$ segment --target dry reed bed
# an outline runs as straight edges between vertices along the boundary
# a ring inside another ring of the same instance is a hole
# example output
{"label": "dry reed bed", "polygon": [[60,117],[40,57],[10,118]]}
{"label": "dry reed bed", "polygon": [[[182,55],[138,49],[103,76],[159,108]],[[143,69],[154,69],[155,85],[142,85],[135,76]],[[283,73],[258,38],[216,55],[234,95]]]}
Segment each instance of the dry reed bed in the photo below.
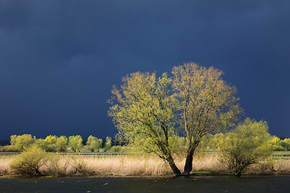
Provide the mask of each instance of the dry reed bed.
{"label": "dry reed bed", "polygon": [[[169,165],[159,158],[154,156],[145,156],[123,155],[116,156],[105,156],[101,157],[85,156],[53,156],[48,159],[47,163],[41,167],[41,170],[44,175],[51,175],[58,176],[73,175],[77,173],[83,174],[102,175],[127,176],[160,176],[173,175]],[[196,171],[204,170],[221,171],[227,171],[227,166],[219,161],[216,155],[210,155],[208,156],[200,156],[194,159],[193,164],[193,170]],[[252,166],[248,173],[251,174],[262,174],[262,171],[271,168],[281,174],[286,173],[290,174],[290,160],[276,160],[269,163]],[[9,156],[5,157],[0,157],[0,175],[14,174],[9,165],[15,156]],[[178,168],[182,170],[184,165],[185,160],[176,159],[176,164]]]}
{"label": "dry reed bed", "polygon": [[9,165],[12,160],[14,156],[4,156],[0,157],[0,175],[3,174],[11,174],[12,172],[12,171]]}

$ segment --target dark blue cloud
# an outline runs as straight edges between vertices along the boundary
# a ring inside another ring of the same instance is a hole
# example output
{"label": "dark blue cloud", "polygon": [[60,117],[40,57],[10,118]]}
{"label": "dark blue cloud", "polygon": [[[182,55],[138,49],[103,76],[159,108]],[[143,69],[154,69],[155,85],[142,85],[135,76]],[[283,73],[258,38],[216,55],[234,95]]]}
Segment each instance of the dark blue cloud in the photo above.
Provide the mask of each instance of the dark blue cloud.
{"label": "dark blue cloud", "polygon": [[237,87],[242,106],[249,117],[268,120],[271,134],[290,136],[289,123],[290,110],[289,67],[290,33],[290,3],[286,1],[255,0],[235,1],[225,0],[221,1],[209,0],[183,1],[135,1],[131,0],[93,1],[65,0],[59,1],[23,0],[0,0],[0,88],[1,92],[0,105],[0,122],[1,138],[7,138],[12,134],[30,133],[40,138],[49,134],[64,135],[80,134],[85,137],[91,134],[101,137],[113,135],[116,131],[107,113],[109,105],[105,101],[110,98],[110,91],[113,84],[120,84],[122,76],[135,71],[170,72],[173,66],[192,61],[208,67],[213,66],[225,71],[224,79]]}

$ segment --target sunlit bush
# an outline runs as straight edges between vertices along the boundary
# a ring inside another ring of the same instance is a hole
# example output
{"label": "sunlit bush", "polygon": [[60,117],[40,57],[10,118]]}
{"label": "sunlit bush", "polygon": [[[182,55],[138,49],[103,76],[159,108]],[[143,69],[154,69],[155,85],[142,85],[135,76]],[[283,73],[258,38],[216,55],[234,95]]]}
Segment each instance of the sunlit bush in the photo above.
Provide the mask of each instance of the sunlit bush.
{"label": "sunlit bush", "polygon": [[14,146],[10,145],[5,145],[7,146],[0,146],[0,152],[17,152],[16,148]]}
{"label": "sunlit bush", "polygon": [[285,151],[289,151],[290,149],[290,144],[284,140],[280,142],[280,146],[282,146],[283,147]]}
{"label": "sunlit bush", "polygon": [[67,145],[68,140],[66,136],[60,136],[59,138],[58,136],[55,146],[56,146],[56,150],[58,151],[62,151],[62,152],[66,151]]}
{"label": "sunlit bush", "polygon": [[283,147],[280,145],[272,145],[273,152],[274,151],[284,151],[285,150],[284,147]]}
{"label": "sunlit bush", "polygon": [[79,135],[75,135],[77,136],[69,136],[69,141],[68,143],[71,148],[74,152],[80,152],[80,148],[81,149],[83,145],[82,142],[83,140],[81,136]]}
{"label": "sunlit bush", "polygon": [[22,135],[14,135],[10,136],[11,140],[10,139],[10,144],[18,151],[22,151],[30,147],[34,143],[35,139],[36,138],[31,136],[33,135],[29,134],[24,134]]}
{"label": "sunlit bush", "polygon": [[14,174],[22,176],[36,176],[41,175],[40,168],[42,166],[47,162],[47,156],[46,152],[42,149],[36,146],[32,146],[32,147],[26,150],[20,154],[18,155],[11,161],[10,166],[12,169]]}
{"label": "sunlit bush", "polygon": [[263,160],[270,157],[272,153],[271,145],[266,142],[269,140],[268,127],[267,123],[263,121],[257,122],[253,120],[246,119],[243,124],[238,125],[236,129],[226,134],[225,135],[220,144],[219,150],[221,153],[221,161],[226,163],[228,165],[229,169],[234,171],[237,176],[240,176],[242,171],[250,165],[258,163]]}

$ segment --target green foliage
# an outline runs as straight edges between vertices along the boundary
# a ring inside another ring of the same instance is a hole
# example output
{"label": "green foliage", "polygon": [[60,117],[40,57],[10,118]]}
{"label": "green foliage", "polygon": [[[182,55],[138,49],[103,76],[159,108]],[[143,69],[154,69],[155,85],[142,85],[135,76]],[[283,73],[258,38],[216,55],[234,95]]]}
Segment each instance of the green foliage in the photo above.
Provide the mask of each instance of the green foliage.
{"label": "green foliage", "polygon": [[209,147],[213,149],[218,149],[224,137],[224,134],[222,133],[217,133],[209,140],[208,145]]}
{"label": "green foliage", "polygon": [[43,139],[37,139],[34,143],[37,147],[41,148],[46,151],[48,151],[48,143]]}
{"label": "green foliage", "polygon": [[[144,73],[136,72],[138,73],[133,73],[122,79],[123,83],[120,90],[115,87],[114,86],[112,91],[113,97],[111,101],[110,101],[112,105],[109,111],[109,116],[113,117],[113,120],[116,125],[119,132],[124,138],[127,141],[132,145],[141,148],[145,151],[150,153],[154,153],[169,163],[171,167],[175,167],[177,170],[172,157],[172,147],[169,142],[170,136],[173,140],[175,136],[176,113],[175,112],[177,108],[177,101],[172,92],[171,87],[172,81],[165,72],[162,77],[156,78],[156,73]],[[177,174],[181,172],[176,170]]]}
{"label": "green foliage", "polygon": [[17,135],[11,135],[10,138],[10,144],[13,146],[15,146],[16,142]]}
{"label": "green foliage", "polygon": [[272,150],[275,151],[283,151],[286,149],[280,145],[272,145]]}
{"label": "green foliage", "polygon": [[106,137],[106,140],[104,150],[107,151],[111,148],[112,144],[112,138],[110,137]]}
{"label": "green foliage", "polygon": [[118,152],[123,148],[120,146],[113,146],[112,148],[113,152]]}
{"label": "green foliage", "polygon": [[270,157],[272,153],[271,145],[266,142],[269,140],[268,127],[267,123],[263,121],[257,122],[248,118],[244,122],[236,127],[236,129],[224,135],[223,139],[220,142],[219,146],[219,150],[221,153],[221,161],[227,163],[228,167],[235,172],[235,174],[239,176],[243,170],[247,167],[252,164],[258,163],[262,160]]}
{"label": "green foliage", "polygon": [[14,174],[22,176],[34,176],[41,175],[40,168],[42,166],[47,162],[47,155],[44,150],[36,146],[33,146],[27,149],[19,155],[18,155],[11,161],[10,166],[12,169],[14,173]]}
{"label": "green foliage", "polygon": [[28,148],[33,144],[35,140],[32,136],[33,135],[28,134],[24,134],[22,135],[13,135],[9,138],[11,138],[10,144],[11,143],[12,147],[13,145],[17,151],[22,151],[27,148]]}
{"label": "green foliage", "polygon": [[184,130],[186,134],[187,146],[186,164],[184,168],[184,174],[189,175],[192,169],[192,164],[193,154],[206,134],[215,133],[222,129],[224,130],[235,125],[241,113],[241,109],[237,103],[239,99],[235,97],[236,88],[231,86],[221,79],[223,72],[212,67],[208,68],[209,69],[200,66],[194,63],[189,63],[182,66],[174,67],[172,71],[173,77],[173,81],[172,86],[177,98],[181,117],[180,123],[184,125]]}
{"label": "green foliage", "polygon": [[272,137],[272,138],[268,140],[268,143],[272,145],[273,151],[289,151],[290,149],[290,139],[288,138],[284,138],[286,139],[282,140],[279,138],[275,136]]}
{"label": "green foliage", "polygon": [[280,138],[274,136],[271,140],[271,143],[274,145],[280,145],[281,140],[280,139]]}
{"label": "green foliage", "polygon": [[83,145],[82,142],[83,140],[81,136],[79,135],[75,135],[77,136],[70,136],[69,139],[69,145],[74,152],[80,152],[80,148],[81,149]]}
{"label": "green foliage", "polygon": [[49,144],[55,144],[57,140],[57,136],[51,135],[50,135],[45,138],[45,142],[47,142]]}
{"label": "green foliage", "polygon": [[290,143],[288,143],[288,142],[284,140],[280,142],[280,146],[282,146],[284,150],[289,151],[290,151]]}
{"label": "green foliage", "polygon": [[0,146],[0,152],[17,152],[17,149],[16,151],[15,146],[11,145],[8,145],[4,146]]}
{"label": "green foliage", "polygon": [[101,139],[99,139],[91,135],[90,135],[87,140],[86,144],[88,148],[91,152],[98,151],[102,146],[103,140]]}
{"label": "green foliage", "polygon": [[55,145],[57,140],[57,136],[51,135],[47,136],[45,139],[46,144],[47,142],[47,151],[52,152],[54,152],[56,149]]}
{"label": "green foliage", "polygon": [[57,138],[55,145],[56,150],[59,151],[63,152],[66,151],[67,145],[68,140],[66,136],[61,136]]}
{"label": "green foliage", "polygon": [[114,98],[110,101],[112,105],[109,111],[109,116],[113,117],[113,120],[116,125],[119,132],[125,139],[136,146],[142,148],[148,152],[152,152],[168,162],[173,169],[178,173],[172,155],[179,143],[177,136],[181,130],[177,130],[178,126],[183,125],[185,130],[182,133],[186,134],[186,145],[187,159],[184,174],[188,175],[192,169],[192,164],[193,154],[205,135],[217,132],[221,129],[226,129],[235,125],[238,120],[241,113],[241,109],[237,103],[239,99],[235,97],[236,89],[221,79],[222,72],[212,67],[208,69],[204,68],[193,63],[189,63],[182,66],[174,67],[172,71],[173,78],[169,78],[165,72],[162,77],[156,78],[156,74],[144,73],[133,73],[122,79],[123,83],[120,89],[113,87],[112,93]]}

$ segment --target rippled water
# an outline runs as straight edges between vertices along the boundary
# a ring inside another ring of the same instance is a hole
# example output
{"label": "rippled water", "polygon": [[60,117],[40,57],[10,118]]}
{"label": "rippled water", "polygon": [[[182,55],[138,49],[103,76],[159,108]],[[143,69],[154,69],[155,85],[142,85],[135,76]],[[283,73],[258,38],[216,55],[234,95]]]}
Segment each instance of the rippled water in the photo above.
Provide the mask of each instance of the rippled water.
{"label": "rippled water", "polygon": [[285,192],[290,193],[290,176],[254,176],[252,177],[196,177],[186,178],[182,177],[176,178],[43,178],[21,179],[0,179],[0,192],[4,193],[76,193],[113,192],[134,192],[169,193],[177,192],[210,193],[270,193],[277,192],[281,193]]}

